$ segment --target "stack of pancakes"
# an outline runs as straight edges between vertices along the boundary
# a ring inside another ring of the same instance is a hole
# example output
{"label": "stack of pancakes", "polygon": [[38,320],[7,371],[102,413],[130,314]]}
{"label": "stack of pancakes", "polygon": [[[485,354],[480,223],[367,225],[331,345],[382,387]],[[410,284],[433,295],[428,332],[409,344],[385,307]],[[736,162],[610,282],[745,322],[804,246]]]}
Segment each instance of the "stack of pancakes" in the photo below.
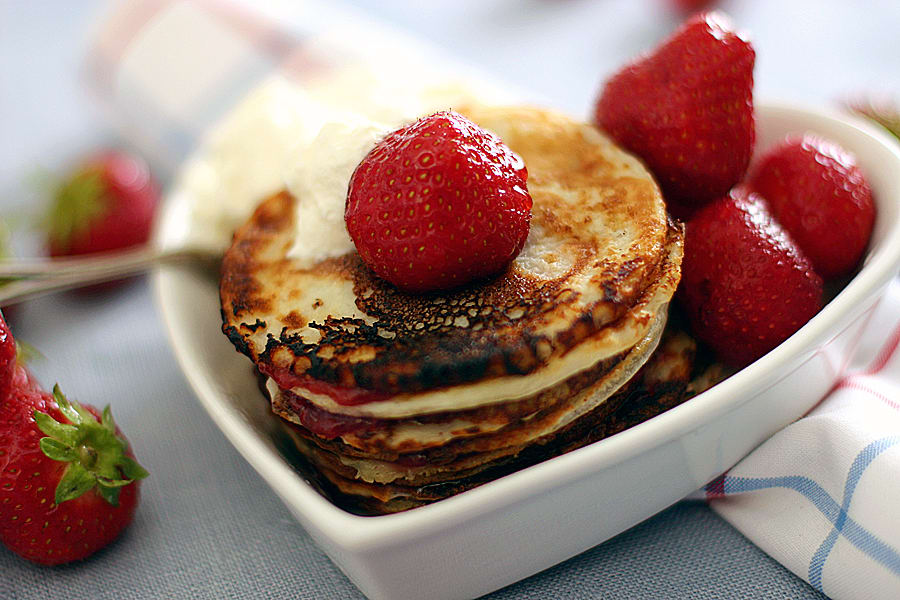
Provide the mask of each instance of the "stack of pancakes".
{"label": "stack of pancakes", "polygon": [[[684,365],[677,360],[642,369],[658,344],[666,322],[667,306],[679,279],[683,232],[669,220],[659,189],[643,166],[592,127],[539,108],[476,108],[459,111],[499,136],[526,161],[533,204],[531,232],[523,251],[501,275],[448,292],[415,295],[404,293],[376,277],[354,253],[302,266],[287,256],[294,241],[295,198],[285,191],[266,199],[238,232],[224,259],[221,286],[223,330],[238,349],[251,358],[264,377],[271,404],[297,446],[331,489],[362,510],[381,513],[402,510],[446,497],[512,470],[593,441],[597,427],[615,411],[662,380],[683,381]],[[676,336],[667,346],[667,356],[686,356]]]}

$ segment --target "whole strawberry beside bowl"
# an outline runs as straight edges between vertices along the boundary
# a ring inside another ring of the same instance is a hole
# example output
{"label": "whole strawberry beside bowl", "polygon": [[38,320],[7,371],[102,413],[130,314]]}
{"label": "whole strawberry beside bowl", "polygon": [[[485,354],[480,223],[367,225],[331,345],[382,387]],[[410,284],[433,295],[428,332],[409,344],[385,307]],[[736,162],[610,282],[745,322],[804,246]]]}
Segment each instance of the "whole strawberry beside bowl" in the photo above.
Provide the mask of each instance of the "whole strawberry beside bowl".
{"label": "whole strawberry beside bowl", "polygon": [[150,236],[159,195],[158,189],[145,162],[138,157],[120,151],[108,151],[89,159],[70,172],[56,188],[52,205],[44,220],[47,233],[46,245],[51,256],[81,255],[127,248],[146,243]]}
{"label": "whole strawberry beside bowl", "polygon": [[108,407],[100,414],[92,408],[67,399],[56,385],[52,395],[42,390],[25,367],[10,360],[16,345],[4,321],[0,318],[0,369],[5,385],[0,388],[0,538],[4,545],[22,557],[40,564],[55,565],[84,559],[112,542],[132,520],[138,502],[140,480],[148,474],[135,460],[128,443],[115,425]]}

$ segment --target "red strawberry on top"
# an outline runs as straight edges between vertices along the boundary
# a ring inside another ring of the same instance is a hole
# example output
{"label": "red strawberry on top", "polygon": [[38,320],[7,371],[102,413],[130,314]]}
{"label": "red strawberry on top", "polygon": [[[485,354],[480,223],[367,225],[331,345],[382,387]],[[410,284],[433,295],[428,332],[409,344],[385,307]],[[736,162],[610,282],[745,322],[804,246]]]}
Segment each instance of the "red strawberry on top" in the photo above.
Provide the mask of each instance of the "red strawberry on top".
{"label": "red strawberry on top", "polygon": [[744,186],[737,186],[726,196],[703,207],[687,225],[679,297],[691,320],[694,334],[713,348],[724,362],[740,368],[752,362],[782,342],[814,316],[822,306],[822,281],[808,260],[786,232],[774,221],[761,197]]}
{"label": "red strawberry on top", "polygon": [[835,144],[815,136],[808,135],[801,137],[791,137],[764,155],[749,179],[749,184],[766,199],[774,216],[808,256],[819,274],[828,279],[849,273],[858,264],[869,241],[875,218],[875,208],[869,184],[857,164],[854,157]]}
{"label": "red strawberry on top", "polygon": [[4,323],[0,318],[0,367],[5,393],[0,399],[0,541],[16,554],[40,564],[54,565],[83,559],[109,544],[131,522],[139,498],[139,480],[148,474],[135,460],[127,442],[117,428],[107,407],[100,417],[94,409],[66,399],[56,386],[52,396],[43,391],[24,366],[9,362],[9,349],[16,346]]}
{"label": "red strawberry on top", "polygon": [[158,197],[158,190],[145,163],[140,158],[119,152],[108,152],[92,158],[68,175],[56,191],[52,207],[46,218],[48,251],[53,256],[77,255],[121,249],[145,243],[149,238]]}
{"label": "red strawberry on top", "polygon": [[421,292],[451,288],[498,273],[508,265],[522,249],[529,232],[532,200],[527,190],[527,171],[522,160],[497,137],[455,112],[447,111],[422,118],[387,135],[360,163],[351,177],[345,211],[345,219],[349,233],[363,261],[379,276],[406,291]]}
{"label": "red strawberry on top", "polygon": [[727,19],[718,12],[697,15],[689,20],[671,37],[650,54],[628,65],[607,81],[596,105],[595,122],[621,144],[642,158],[656,177],[670,206],[677,214],[686,215],[705,203],[726,193],[744,175],[751,156],[755,138],[752,93],[755,53],[750,43],[733,31]]}

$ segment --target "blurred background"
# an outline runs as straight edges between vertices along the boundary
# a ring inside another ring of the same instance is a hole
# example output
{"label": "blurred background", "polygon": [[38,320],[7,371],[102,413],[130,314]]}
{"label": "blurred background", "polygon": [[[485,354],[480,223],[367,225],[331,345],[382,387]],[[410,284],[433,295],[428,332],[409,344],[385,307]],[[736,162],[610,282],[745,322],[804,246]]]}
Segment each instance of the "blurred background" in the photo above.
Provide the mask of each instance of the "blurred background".
{"label": "blurred background", "polygon": [[[188,526],[200,531],[188,557],[166,567],[151,589],[164,596],[176,589],[165,583],[195,577],[198,597],[221,597],[222,586],[236,598],[266,595],[266,585],[235,578],[236,569],[258,567],[272,543],[288,543],[293,552],[274,568],[297,562],[306,567],[279,576],[296,578],[294,590],[304,596],[303,581],[332,581],[332,598],[353,589],[319,551],[244,462],[234,453],[198,406],[171,357],[145,280],[95,296],[58,295],[23,304],[13,319],[16,333],[40,349],[46,358],[33,366],[43,382],[61,381],[70,394],[101,405],[111,401],[154,475],[145,486],[145,505],[135,525],[120,543],[131,550],[111,563],[120,575],[163,563],[169,532]],[[349,16],[412,35],[501,84],[507,82],[528,97],[587,119],[601,82],[635,54],[653,47],[679,24],[698,3],[685,0],[467,0],[427,3],[397,0],[343,0],[332,2],[235,2],[276,23],[287,32],[308,32],[312,26]],[[101,0],[0,0],[0,215],[13,231],[13,253],[24,257],[44,252],[34,224],[50,200],[43,180],[100,148],[119,147],[141,152],[114,122],[115,112],[99,106],[83,75],[90,40],[114,4]],[[837,109],[844,100],[862,95],[900,97],[900,54],[897,50],[900,1],[880,0],[858,3],[836,0],[725,0],[705,4],[726,11],[750,36],[757,51],[755,98]],[[600,571],[626,573],[647,559],[641,549],[655,546],[663,558],[654,568],[681,575],[652,591],[646,579],[612,581],[608,592],[677,596],[703,590],[715,597],[732,588],[739,597],[747,582],[778,581],[773,597],[817,597],[810,588],[765,556],[701,504],[682,505],[539,578],[572,582]],[[41,590],[50,598],[55,579],[44,580],[40,571],[0,553],[0,598],[16,597],[16,592]],[[56,575],[71,583],[104,568],[97,560],[81,571],[69,570]],[[166,187],[175,172],[168,164],[154,162],[156,178]],[[224,498],[198,514],[192,494]],[[676,555],[684,544],[709,548],[701,559]],[[223,556],[220,547],[242,543],[251,550],[242,557]],[[82,581],[75,597],[101,597],[91,585]],[[521,583],[508,597],[534,593],[534,581]],[[134,390],[133,380],[150,376],[155,388]],[[191,457],[201,447],[203,456],[172,465],[172,452]],[[165,413],[178,414],[178,423],[168,423]],[[191,514],[191,519],[173,520],[175,514]]]}
{"label": "blurred background", "polygon": [[[412,34],[455,57],[575,115],[587,115],[601,82],[632,56],[655,45],[690,12],[683,7],[699,4],[688,0],[468,0],[428,3],[397,0],[342,0],[335,2],[234,2],[264,14],[289,31],[307,29],[310,20],[324,20],[323,13],[346,9]],[[0,161],[0,201],[6,212],[36,203],[25,176],[39,166],[52,169],[90,148],[120,141],[104,116],[96,108],[80,79],[89,37],[113,3],[101,0],[84,0],[79,2],[6,0],[0,4],[0,129],[3,133]],[[757,50],[755,97],[768,100],[788,100],[822,107],[857,93],[900,93],[900,56],[895,47],[900,26],[900,4],[894,0],[871,0],[863,4],[832,0],[725,0],[705,3],[728,13],[739,27],[749,33]],[[163,180],[172,173],[159,173]]]}

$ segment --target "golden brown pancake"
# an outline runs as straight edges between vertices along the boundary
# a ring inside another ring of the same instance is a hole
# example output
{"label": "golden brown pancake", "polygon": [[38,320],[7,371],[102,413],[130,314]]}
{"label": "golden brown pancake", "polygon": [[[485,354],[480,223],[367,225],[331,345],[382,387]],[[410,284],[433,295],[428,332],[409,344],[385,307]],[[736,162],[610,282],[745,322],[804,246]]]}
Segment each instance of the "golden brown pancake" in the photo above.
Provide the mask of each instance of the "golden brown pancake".
{"label": "golden brown pancake", "polygon": [[298,449],[316,467],[327,482],[326,491],[347,507],[368,514],[396,512],[429,503],[477,486],[507,474],[607,437],[654,416],[682,402],[688,397],[692,378],[698,375],[694,362],[696,343],[681,331],[670,331],[646,366],[634,378],[593,411],[560,430],[522,447],[516,452],[471,469],[461,469],[447,477],[426,475],[412,480],[398,480],[387,484],[371,483],[359,478],[341,462],[340,456],[317,447],[296,428],[288,426],[289,433]]}
{"label": "golden brown pancake", "polygon": [[[354,253],[303,269],[286,255],[293,241],[294,198],[285,192],[266,200],[237,234],[224,260],[221,287],[224,330],[235,345],[284,388],[291,388],[327,411],[358,416],[392,418],[465,409],[527,397],[628,348],[644,337],[655,315],[664,309],[679,279],[681,232],[668,221],[661,195],[651,176],[636,159],[620,150],[594,128],[548,111],[526,108],[466,110],[468,117],[501,136],[525,161],[529,171],[529,189],[534,201],[532,228],[525,249],[504,274],[445,294],[405,295],[370,272]],[[333,400],[330,394],[304,385],[308,380],[373,394],[382,400],[351,405]]]}
{"label": "golden brown pancake", "polygon": [[[516,453],[526,446],[563,428],[586,414],[594,411],[631,379],[657,345],[664,323],[662,317],[642,341],[622,356],[576,375],[536,395],[529,404],[539,409],[515,416],[516,402],[501,406],[510,417],[510,422],[499,430],[480,433],[466,431],[439,444],[422,444],[417,448],[413,440],[407,439],[402,453],[391,448],[361,452],[347,447],[347,443],[322,443],[319,435],[306,436],[321,448],[339,456],[342,464],[356,472],[356,477],[369,482],[387,483],[399,479],[418,480],[424,475],[433,477],[442,473],[441,479],[447,479],[456,471],[474,469],[502,457]],[[290,410],[279,410],[279,389],[269,384],[268,390],[277,414],[293,422]],[[480,410],[470,414],[456,412],[448,414],[451,419],[479,423]],[[413,453],[417,464],[411,465],[398,461]],[[414,429],[415,419],[403,421],[410,429]],[[366,434],[350,440],[359,444]],[[394,422],[388,422],[381,428],[388,429]],[[304,435],[303,428],[298,428],[298,434]]]}
{"label": "golden brown pancake", "polygon": [[378,513],[402,510],[444,497],[596,439],[602,423],[639,392],[646,395],[650,378],[672,383],[670,397],[684,393],[684,370],[675,362],[635,378],[655,349],[666,321],[667,306],[680,277],[683,231],[669,220],[658,187],[643,166],[591,126],[536,108],[473,108],[461,112],[480,125],[497,133],[526,163],[534,206],[530,233],[524,249],[506,271],[490,279],[440,293],[410,295],[375,277],[354,252],[311,265],[293,260],[287,253],[294,243],[296,205],[304,201],[283,191],[264,200],[237,233],[224,259],[220,289],[224,332],[267,378],[271,403],[300,451],[326,481],[323,485]]}

